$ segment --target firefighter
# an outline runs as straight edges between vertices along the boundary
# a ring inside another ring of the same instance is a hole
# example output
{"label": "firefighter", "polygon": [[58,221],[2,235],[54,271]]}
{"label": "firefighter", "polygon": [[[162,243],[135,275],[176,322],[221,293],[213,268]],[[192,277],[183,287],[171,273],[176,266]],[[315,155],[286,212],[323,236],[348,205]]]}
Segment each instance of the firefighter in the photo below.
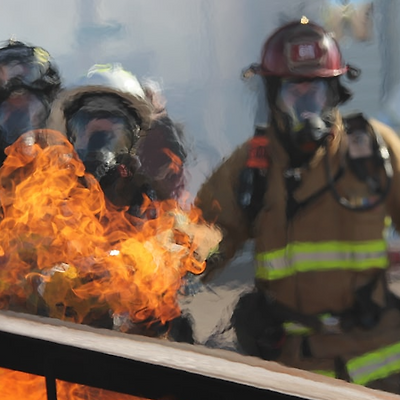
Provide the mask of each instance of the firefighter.
{"label": "firefighter", "polygon": [[159,196],[165,199],[170,198],[178,200],[182,195],[186,186],[185,165],[188,155],[187,145],[183,125],[171,119],[168,114],[166,107],[166,102],[162,94],[162,91],[157,82],[150,80],[146,80],[142,84],[147,100],[148,98],[153,106],[152,124],[146,135],[139,141],[137,148],[137,154],[140,160],[141,166],[141,171],[150,176],[155,182]]}
{"label": "firefighter", "polygon": [[[149,96],[134,75],[125,70],[118,64],[93,66],[85,77],[79,81],[77,86],[63,92],[54,104],[48,123],[48,127],[65,133],[76,149],[88,172],[94,175],[101,185],[108,200],[117,207],[129,207],[129,212],[135,216],[140,216],[140,208],[146,194],[151,200],[174,197],[174,189],[166,185],[168,171],[160,171],[164,168],[167,169],[172,162],[160,164],[159,160],[163,157],[163,146],[168,147],[168,139],[152,140],[153,136],[168,135],[171,142],[177,135],[175,126],[165,113],[162,118],[156,115],[156,110]],[[183,151],[178,154],[181,161],[187,154]],[[178,165],[181,172],[183,161]],[[157,166],[153,168],[153,164],[158,162]],[[149,172],[156,172],[153,176]]]}
{"label": "firefighter", "polygon": [[[135,225],[140,225],[143,219],[156,217],[151,201],[147,208],[143,207],[146,195],[150,200],[164,200],[179,197],[183,176],[183,166],[186,156],[180,129],[169,117],[154,85],[149,83],[142,85],[134,75],[124,69],[118,63],[117,64],[95,65],[73,87],[63,90],[54,102],[46,127],[63,133],[74,146],[88,173],[94,176],[99,182],[107,200],[109,206],[127,210],[127,217]],[[147,320],[142,323],[133,323],[124,316],[115,316],[113,321],[108,312],[103,315],[99,309],[99,315],[90,315],[90,324],[148,336],[167,337],[172,340],[194,343],[190,317],[180,316],[164,324],[156,321]],[[170,167],[171,163],[178,168]]]}
{"label": "firefighter", "polygon": [[33,129],[44,128],[49,114],[52,102],[61,88],[61,79],[58,69],[48,52],[41,47],[31,46],[18,41],[9,40],[7,44],[0,49],[0,164],[2,164],[6,156],[4,152],[5,148],[16,141],[21,134]]}
{"label": "firefighter", "polygon": [[352,95],[342,82],[342,77],[356,78],[360,71],[344,63],[336,40],[320,26],[303,17],[276,30],[264,44],[260,64],[253,64],[248,72],[259,74],[264,80],[269,111],[269,123],[265,126],[258,126],[253,137],[240,146],[213,173],[198,191],[196,203],[208,221],[216,221],[225,235],[217,255],[209,259],[202,281],[208,282],[222,269],[248,239],[255,239],[255,281],[254,290],[241,296],[231,318],[240,351],[297,368],[318,372],[367,386],[400,393],[400,302],[388,289],[386,278],[388,259],[383,233],[386,219],[390,216],[395,227],[400,228],[400,140],[388,126],[359,114],[342,116],[337,107],[348,100]]}

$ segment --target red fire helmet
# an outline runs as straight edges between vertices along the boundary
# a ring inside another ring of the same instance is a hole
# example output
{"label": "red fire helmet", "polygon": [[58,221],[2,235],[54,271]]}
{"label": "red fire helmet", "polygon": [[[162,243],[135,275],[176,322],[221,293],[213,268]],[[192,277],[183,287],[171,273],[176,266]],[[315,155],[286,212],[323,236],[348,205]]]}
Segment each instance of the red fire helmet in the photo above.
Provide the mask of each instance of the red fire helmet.
{"label": "red fire helmet", "polygon": [[348,66],[343,63],[341,52],[337,42],[331,35],[318,25],[311,22],[304,16],[300,21],[292,22],[282,27],[273,33],[265,43],[263,48],[261,62],[257,73],[264,76],[274,76],[286,78],[315,78],[319,77],[323,78],[339,76],[347,72]]}

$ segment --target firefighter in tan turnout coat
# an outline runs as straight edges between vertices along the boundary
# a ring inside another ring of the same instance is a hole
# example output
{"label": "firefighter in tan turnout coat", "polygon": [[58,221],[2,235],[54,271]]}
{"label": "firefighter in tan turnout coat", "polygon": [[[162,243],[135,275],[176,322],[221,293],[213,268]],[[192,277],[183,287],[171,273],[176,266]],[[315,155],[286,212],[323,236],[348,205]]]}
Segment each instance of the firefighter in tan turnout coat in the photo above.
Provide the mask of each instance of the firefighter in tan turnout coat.
{"label": "firefighter in tan turnout coat", "polygon": [[337,42],[322,28],[304,18],[279,28],[264,44],[260,65],[251,65],[251,71],[264,77],[271,120],[267,127],[257,127],[254,137],[234,151],[201,187],[196,200],[206,219],[216,222],[224,232],[219,254],[209,260],[204,276],[206,282],[230,260],[245,241],[254,237],[255,247],[255,290],[242,295],[233,313],[232,322],[241,352],[295,367],[325,374],[375,388],[400,393],[400,308],[398,299],[388,290],[386,275],[388,264],[387,246],[383,235],[389,216],[395,227],[400,227],[400,140],[389,127],[357,113],[343,118],[336,107],[350,98],[351,94],[340,82],[341,74],[354,79],[360,71],[344,63]]}

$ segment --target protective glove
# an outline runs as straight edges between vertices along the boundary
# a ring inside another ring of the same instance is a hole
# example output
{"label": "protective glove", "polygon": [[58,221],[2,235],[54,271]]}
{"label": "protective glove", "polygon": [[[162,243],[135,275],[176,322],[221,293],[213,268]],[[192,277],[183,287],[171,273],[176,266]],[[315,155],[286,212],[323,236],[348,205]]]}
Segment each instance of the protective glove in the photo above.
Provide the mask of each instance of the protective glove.
{"label": "protective glove", "polygon": [[222,269],[226,262],[225,258],[224,253],[218,250],[208,256],[206,260],[206,267],[204,271],[201,275],[201,282],[204,284],[208,283],[215,278]]}
{"label": "protective glove", "polygon": [[281,350],[286,338],[286,334],[282,323],[276,319],[271,311],[270,306],[267,302],[264,293],[258,290],[249,293],[245,293],[241,295],[232,315],[231,324],[235,331],[238,343],[245,353],[268,360],[274,360],[278,358],[281,353]]}

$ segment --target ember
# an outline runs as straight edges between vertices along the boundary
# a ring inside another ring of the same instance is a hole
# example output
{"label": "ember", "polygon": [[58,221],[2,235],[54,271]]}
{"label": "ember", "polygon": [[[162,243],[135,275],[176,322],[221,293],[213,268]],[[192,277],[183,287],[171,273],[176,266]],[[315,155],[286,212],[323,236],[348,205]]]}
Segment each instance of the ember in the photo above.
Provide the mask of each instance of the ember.
{"label": "ember", "polygon": [[197,274],[203,271],[206,259],[211,249],[217,246],[221,238],[220,232],[215,228],[203,223],[199,210],[194,207],[184,210],[171,200],[152,204],[157,212],[157,219],[131,221],[126,218],[124,211],[113,208],[107,204],[100,187],[95,178],[84,172],[84,167],[68,140],[58,132],[47,130],[37,130],[24,135],[13,145],[7,149],[7,158],[0,172],[0,196],[3,214],[0,224],[0,307],[88,324],[110,315],[116,316],[125,315],[134,323],[144,322],[149,325],[156,323],[164,324],[180,315],[177,294],[184,276],[188,272]]}
{"label": "ember", "polygon": [[[0,398],[3,400],[45,400],[47,397],[45,379],[40,376],[0,368]],[[140,398],[133,396],[77,384],[57,380],[57,400],[64,400],[139,400]]]}

